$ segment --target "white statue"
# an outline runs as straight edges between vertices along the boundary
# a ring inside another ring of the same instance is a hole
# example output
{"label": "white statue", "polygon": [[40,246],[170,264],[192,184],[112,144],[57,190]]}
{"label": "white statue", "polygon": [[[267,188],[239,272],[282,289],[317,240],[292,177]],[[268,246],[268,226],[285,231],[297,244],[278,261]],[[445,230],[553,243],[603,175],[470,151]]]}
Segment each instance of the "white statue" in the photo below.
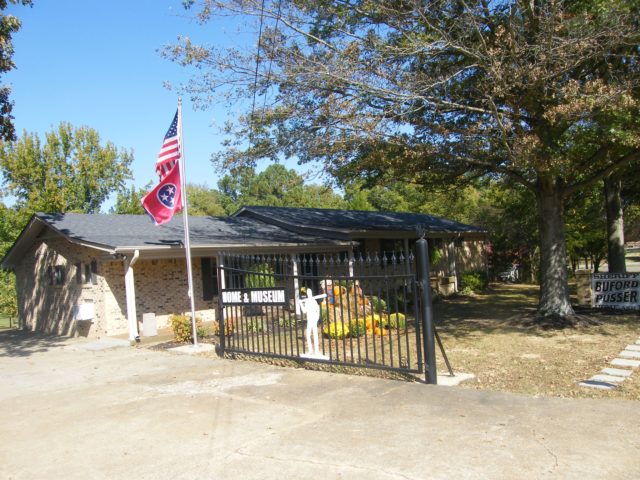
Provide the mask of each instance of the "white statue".
{"label": "white statue", "polygon": [[[307,289],[306,292],[307,298],[303,299],[299,299],[300,307],[301,311],[306,314],[307,320],[306,334],[307,352],[303,357],[328,359],[328,357],[321,355],[319,347],[318,330],[318,323],[320,319],[320,307],[317,301],[318,299],[327,298],[326,294],[314,296],[311,289]],[[311,342],[313,334],[314,343]]]}

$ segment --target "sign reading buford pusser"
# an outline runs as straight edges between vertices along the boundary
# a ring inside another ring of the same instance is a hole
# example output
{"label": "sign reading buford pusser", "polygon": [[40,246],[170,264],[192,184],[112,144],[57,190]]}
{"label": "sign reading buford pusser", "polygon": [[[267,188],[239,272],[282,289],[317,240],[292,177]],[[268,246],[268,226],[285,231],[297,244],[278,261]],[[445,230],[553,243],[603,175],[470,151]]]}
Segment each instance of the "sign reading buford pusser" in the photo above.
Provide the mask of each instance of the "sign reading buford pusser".
{"label": "sign reading buford pusser", "polygon": [[605,273],[594,273],[592,279],[592,306],[599,308],[636,309],[640,309],[640,274],[636,273],[621,274]]}

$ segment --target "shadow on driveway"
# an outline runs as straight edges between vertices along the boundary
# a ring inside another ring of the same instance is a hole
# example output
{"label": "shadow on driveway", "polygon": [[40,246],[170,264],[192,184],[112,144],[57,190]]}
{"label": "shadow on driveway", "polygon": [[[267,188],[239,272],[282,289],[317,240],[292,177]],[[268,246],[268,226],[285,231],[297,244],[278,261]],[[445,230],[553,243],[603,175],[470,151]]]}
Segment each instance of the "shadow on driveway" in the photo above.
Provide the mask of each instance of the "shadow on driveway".
{"label": "shadow on driveway", "polygon": [[5,331],[0,331],[0,357],[26,357],[38,353],[42,353],[47,351],[52,348],[63,346],[69,337],[18,330],[7,330]]}

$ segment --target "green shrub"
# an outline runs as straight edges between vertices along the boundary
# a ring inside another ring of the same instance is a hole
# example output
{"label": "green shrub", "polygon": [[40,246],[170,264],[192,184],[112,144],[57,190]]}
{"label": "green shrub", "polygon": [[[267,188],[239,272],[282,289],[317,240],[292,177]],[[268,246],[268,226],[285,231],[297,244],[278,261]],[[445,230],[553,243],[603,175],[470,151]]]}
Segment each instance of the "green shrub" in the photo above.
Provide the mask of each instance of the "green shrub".
{"label": "green shrub", "polygon": [[[169,323],[172,329],[176,341],[184,343],[193,341],[192,326],[192,320],[190,316],[184,315],[178,315],[174,314],[169,317]],[[196,330],[198,337],[204,337],[207,333],[207,329],[202,324],[202,320],[196,316]]]}
{"label": "green shrub", "polygon": [[481,271],[468,271],[462,273],[460,277],[462,289],[469,289],[475,293],[480,293],[487,289],[488,285],[488,280],[485,272]]}
{"label": "green shrub", "polygon": [[323,305],[320,306],[321,322],[326,323],[329,317],[329,313],[328,309],[331,308],[330,306],[326,305],[327,306]]}
{"label": "green shrub", "polygon": [[340,339],[344,338],[349,335],[349,327],[341,322],[332,322],[334,323],[329,323],[324,326],[323,330],[324,336],[334,339]]}
{"label": "green shrub", "polygon": [[371,297],[371,302],[372,308],[375,313],[381,313],[386,311],[387,307],[387,306],[386,302],[378,297],[374,296]]}
{"label": "green shrub", "polygon": [[245,288],[271,288],[275,287],[275,279],[273,267],[266,263],[261,263],[263,264],[256,265],[249,269],[250,273],[247,274],[245,278]]}
{"label": "green shrub", "polygon": [[278,320],[278,325],[281,327],[287,328],[291,327],[295,327],[296,323],[296,321],[295,317],[289,316],[291,317],[280,317]]}
{"label": "green shrub", "polygon": [[357,319],[352,319],[349,323],[349,335],[354,338],[359,337],[365,334],[366,328],[365,320],[362,317]]}
{"label": "green shrub", "polygon": [[473,296],[475,293],[471,287],[467,286],[466,286],[460,290],[459,295],[464,296]]}
{"label": "green shrub", "polygon": [[246,328],[248,332],[256,333],[260,333],[263,332],[263,327],[262,323],[258,320],[254,319],[252,319],[247,322]]}
{"label": "green shrub", "polygon": [[406,319],[404,314],[397,312],[389,315],[387,320],[389,328],[395,329],[398,328],[403,329],[406,325]]}

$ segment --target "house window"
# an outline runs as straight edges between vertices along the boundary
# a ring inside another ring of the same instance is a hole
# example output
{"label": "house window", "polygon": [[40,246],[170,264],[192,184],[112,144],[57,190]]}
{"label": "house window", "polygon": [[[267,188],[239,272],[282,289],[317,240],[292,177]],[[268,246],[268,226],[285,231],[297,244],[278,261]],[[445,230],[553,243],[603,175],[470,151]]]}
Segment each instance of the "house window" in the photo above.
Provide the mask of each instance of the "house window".
{"label": "house window", "polygon": [[89,274],[91,283],[95,285],[97,283],[98,265],[96,260],[92,260],[89,266]]}
{"label": "house window", "polygon": [[94,259],[89,263],[76,262],[75,267],[75,273],[76,283],[80,285],[97,284],[97,263]]}
{"label": "house window", "polygon": [[217,267],[215,259],[211,258],[201,258],[202,276],[203,300],[213,300],[214,296],[218,295],[218,284]]}
{"label": "house window", "polygon": [[91,264],[78,262],[75,264],[76,272],[76,283],[83,285],[91,283],[92,275]]}
{"label": "house window", "polygon": [[56,266],[49,266],[47,270],[47,274],[48,280],[49,285],[62,285],[65,280],[65,267],[61,265]]}

